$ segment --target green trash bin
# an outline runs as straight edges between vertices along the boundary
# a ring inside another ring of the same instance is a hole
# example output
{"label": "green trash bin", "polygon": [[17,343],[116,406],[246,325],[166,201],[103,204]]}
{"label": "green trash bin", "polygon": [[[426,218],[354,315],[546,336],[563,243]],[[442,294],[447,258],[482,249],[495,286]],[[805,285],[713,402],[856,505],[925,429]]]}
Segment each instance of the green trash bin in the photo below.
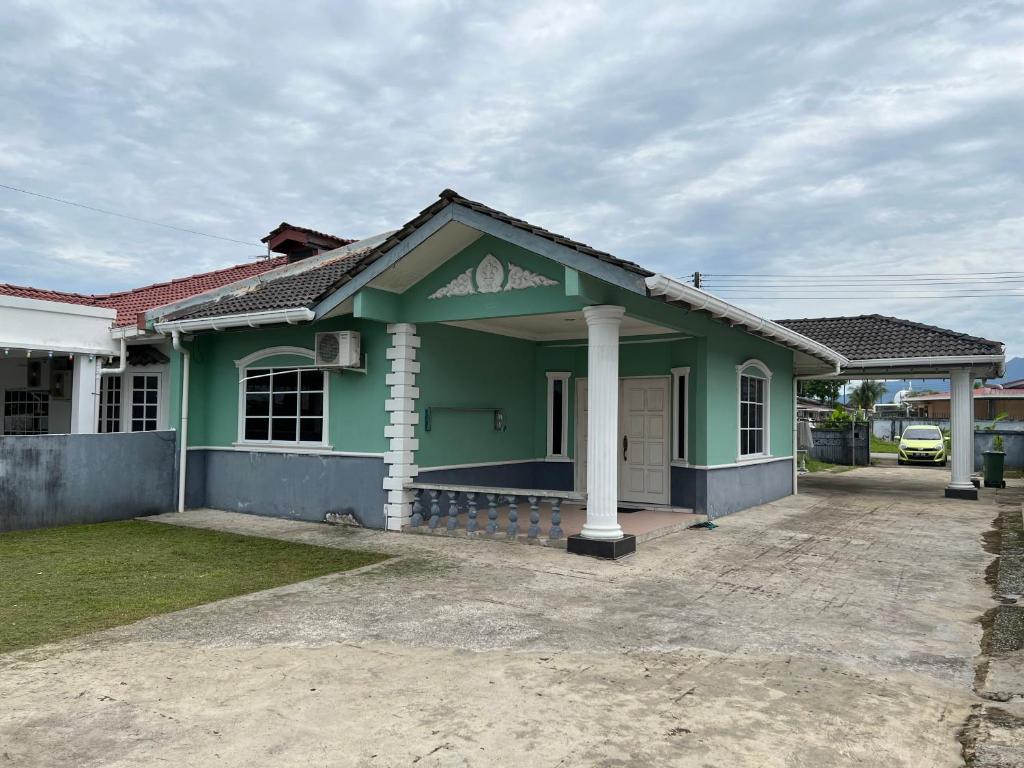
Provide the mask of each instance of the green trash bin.
{"label": "green trash bin", "polygon": [[1001,450],[983,451],[983,463],[984,487],[1005,488],[1004,471],[1005,452]]}

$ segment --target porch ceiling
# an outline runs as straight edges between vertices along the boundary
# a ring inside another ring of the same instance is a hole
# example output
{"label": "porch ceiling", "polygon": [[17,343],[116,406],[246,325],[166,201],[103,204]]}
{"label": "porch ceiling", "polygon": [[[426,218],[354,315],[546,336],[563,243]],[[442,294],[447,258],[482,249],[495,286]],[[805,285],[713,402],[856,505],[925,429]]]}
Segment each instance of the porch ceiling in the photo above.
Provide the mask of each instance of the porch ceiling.
{"label": "porch ceiling", "polygon": [[401,293],[417,283],[482,236],[481,231],[456,221],[449,221],[415,249],[416,258],[402,258],[369,283],[371,287],[395,293]]}
{"label": "porch ceiling", "polygon": [[[574,340],[587,338],[587,327],[582,312],[566,312],[549,314],[460,321],[449,321],[444,324],[463,328],[536,341]],[[620,329],[620,336],[654,335],[676,333],[674,330],[626,315],[623,319]]]}

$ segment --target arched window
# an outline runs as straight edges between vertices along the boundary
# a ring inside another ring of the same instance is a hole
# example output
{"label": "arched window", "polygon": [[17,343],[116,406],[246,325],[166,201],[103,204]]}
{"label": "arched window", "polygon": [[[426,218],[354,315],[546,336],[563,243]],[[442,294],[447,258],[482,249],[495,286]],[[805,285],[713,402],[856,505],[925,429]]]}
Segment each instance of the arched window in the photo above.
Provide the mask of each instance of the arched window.
{"label": "arched window", "polygon": [[325,372],[314,367],[314,351],[299,347],[273,347],[254,353],[236,362],[239,372],[239,410],[238,443],[257,446],[323,446],[327,445],[328,379]]}
{"label": "arched window", "polygon": [[737,366],[738,404],[738,460],[766,457],[770,455],[770,385],[772,374],[769,368],[760,360],[752,359]]}

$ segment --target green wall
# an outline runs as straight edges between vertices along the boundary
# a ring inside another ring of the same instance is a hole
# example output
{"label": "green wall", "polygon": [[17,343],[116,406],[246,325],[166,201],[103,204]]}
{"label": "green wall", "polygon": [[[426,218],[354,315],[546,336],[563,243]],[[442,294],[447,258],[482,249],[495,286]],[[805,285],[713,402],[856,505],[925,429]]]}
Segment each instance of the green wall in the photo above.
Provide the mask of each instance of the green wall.
{"label": "green wall", "polygon": [[[772,369],[770,447],[773,456],[792,455],[792,352],[700,313],[694,313],[617,288],[496,238],[483,236],[400,296],[370,289],[356,296],[356,318],[337,318],[302,327],[231,331],[199,335],[193,340],[190,445],[229,446],[237,440],[238,372],[233,361],[273,345],[311,348],[317,331],[359,329],[368,358],[368,374],[330,373],[330,441],[336,451],[379,453],[386,450],[384,400],[387,396],[386,322],[415,322],[421,338],[417,437],[421,440],[416,462],[422,467],[544,458],[546,454],[546,371],[570,371],[568,454],[574,454],[575,379],[586,375],[586,342],[533,342],[442,325],[439,321],[576,311],[590,302],[624,305],[629,315],[667,326],[690,338],[640,343],[627,339],[620,349],[620,376],[669,376],[672,367],[690,366],[688,442],[692,465],[732,464],[737,460],[738,396],[736,365],[755,357]],[[465,270],[476,267],[489,252],[507,266],[510,262],[558,281],[558,285],[430,300],[428,296]],[[490,414],[435,411],[431,433],[425,432],[421,414],[427,406],[503,408],[506,430],[495,432]],[[171,391],[180,386],[180,360],[172,355]],[[172,398],[171,421],[177,426],[180,403]]]}
{"label": "green wall", "polygon": [[[358,330],[362,336],[362,348],[367,357],[367,373],[329,372],[329,414],[328,439],[335,451],[380,453],[388,449],[383,429],[388,420],[383,408],[386,396],[385,373],[391,368],[384,354],[391,341],[382,324],[337,317],[306,326],[230,331],[196,336],[192,342],[189,446],[229,446],[237,441],[238,407],[238,369],[233,362],[261,349],[280,346],[296,346],[313,350],[315,332],[334,330]],[[302,358],[279,361],[308,365],[310,361]],[[172,363],[172,383],[177,374]]]}

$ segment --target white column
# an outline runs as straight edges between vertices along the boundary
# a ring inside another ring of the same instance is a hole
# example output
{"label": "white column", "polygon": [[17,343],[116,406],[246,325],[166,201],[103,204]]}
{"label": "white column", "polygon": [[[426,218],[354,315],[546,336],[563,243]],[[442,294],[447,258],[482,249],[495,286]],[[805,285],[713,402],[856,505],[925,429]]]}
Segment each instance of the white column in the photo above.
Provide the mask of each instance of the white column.
{"label": "white column", "polygon": [[970,479],[973,472],[974,444],[973,383],[972,371],[968,369],[955,369],[951,372],[951,438],[952,444],[951,467],[951,480],[947,488],[947,494],[956,496],[975,495],[976,491]]}
{"label": "white column", "polygon": [[587,538],[609,540],[619,539],[624,535],[617,519],[619,464],[619,335],[624,308],[619,306],[593,306],[583,310],[588,329],[588,428],[587,451],[587,518],[580,535]]}
{"label": "white column", "polygon": [[74,434],[83,433],[95,433],[97,429],[97,379],[99,362],[96,357],[85,354],[76,354],[73,362],[72,385],[71,418],[70,432]]}
{"label": "white column", "polygon": [[392,336],[392,345],[386,352],[387,359],[391,361],[391,372],[386,374],[386,383],[389,388],[389,396],[385,403],[385,410],[389,415],[389,422],[385,429],[385,436],[390,442],[384,460],[389,472],[384,479],[384,489],[388,492],[385,506],[385,529],[399,530],[410,521],[413,493],[407,487],[418,473],[414,458],[418,445],[418,439],[414,437],[415,427],[420,418],[415,406],[420,390],[414,385],[421,365],[416,359],[416,350],[421,346],[421,339],[416,334],[416,325],[401,323],[388,325],[386,330]]}

